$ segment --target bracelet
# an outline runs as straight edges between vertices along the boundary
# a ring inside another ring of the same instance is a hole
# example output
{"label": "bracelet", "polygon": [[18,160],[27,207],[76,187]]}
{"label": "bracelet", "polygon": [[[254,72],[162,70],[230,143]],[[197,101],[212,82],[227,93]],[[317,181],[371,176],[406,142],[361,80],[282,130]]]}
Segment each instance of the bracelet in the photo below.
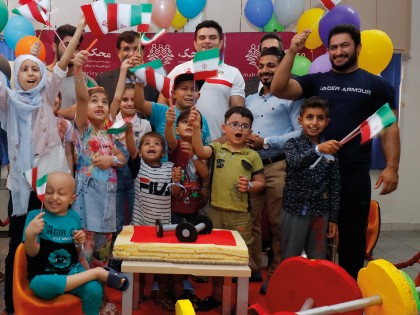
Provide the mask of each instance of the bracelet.
{"label": "bracelet", "polygon": [[113,156],[113,162],[112,166],[117,166],[119,164],[124,164],[119,160],[118,160],[117,156]]}
{"label": "bracelet", "polygon": [[248,183],[248,190],[250,190],[253,186],[253,184],[250,180]]}

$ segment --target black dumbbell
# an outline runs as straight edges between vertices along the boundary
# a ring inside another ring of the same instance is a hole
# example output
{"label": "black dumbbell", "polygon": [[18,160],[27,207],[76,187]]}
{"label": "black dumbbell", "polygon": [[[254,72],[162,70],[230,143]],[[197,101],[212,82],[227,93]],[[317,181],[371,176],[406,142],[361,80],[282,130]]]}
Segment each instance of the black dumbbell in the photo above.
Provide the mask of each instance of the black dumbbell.
{"label": "black dumbbell", "polygon": [[210,234],[213,228],[213,224],[211,219],[207,216],[202,215],[197,217],[195,221],[195,226],[191,223],[187,222],[179,223],[175,230],[177,238],[181,242],[194,242],[198,239],[198,234]]}
{"label": "black dumbbell", "polygon": [[[162,224],[161,220],[159,219],[157,219],[155,224],[157,237],[160,238],[164,237],[163,236],[163,233],[167,231],[175,231],[178,224]],[[184,222],[186,222],[185,218],[181,220]]]}

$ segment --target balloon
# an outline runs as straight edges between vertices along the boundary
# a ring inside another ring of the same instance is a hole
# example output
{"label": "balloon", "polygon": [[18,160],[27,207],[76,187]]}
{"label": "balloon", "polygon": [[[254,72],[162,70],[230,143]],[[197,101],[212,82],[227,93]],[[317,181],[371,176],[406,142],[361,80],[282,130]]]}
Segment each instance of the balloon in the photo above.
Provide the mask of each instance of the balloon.
{"label": "balloon", "polygon": [[187,23],[188,19],[183,16],[179,11],[178,9],[177,9],[174,17],[171,23],[171,26],[176,30],[180,29],[181,28]]}
{"label": "balloon", "polygon": [[321,20],[319,24],[319,34],[322,41],[325,46],[328,47],[328,35],[330,30],[335,26],[341,24],[352,24],[356,26],[356,27],[360,29],[360,18],[356,10],[348,6],[340,5],[335,7],[331,10],[327,12]]}
{"label": "balloon", "polygon": [[329,54],[327,51],[326,53],[316,58],[311,64],[308,72],[309,74],[322,72],[320,73],[322,73],[330,71],[332,67],[332,65],[329,58]]}
{"label": "balloon", "polygon": [[246,17],[251,24],[258,27],[262,27],[266,25],[269,21],[272,16],[273,12],[273,5],[271,0],[248,0],[245,6],[244,12]]}
{"label": "balloon", "polygon": [[274,0],[274,13],[277,19],[278,23],[284,26],[284,27],[288,27],[296,22],[300,15],[304,12],[304,8],[305,2],[304,0]]}
{"label": "balloon", "polygon": [[359,67],[367,71],[377,75],[381,73],[387,66],[392,59],[393,51],[393,44],[391,40],[388,35],[384,32],[379,30],[365,30],[361,32],[361,37],[362,47],[359,56],[358,63]]}
{"label": "balloon", "polygon": [[176,0],[176,4],[179,11],[183,16],[189,19],[193,19],[195,17],[200,14],[200,13],[204,8],[206,4],[206,0]]}
{"label": "balloon", "polygon": [[271,19],[268,22],[262,29],[262,31],[267,32],[282,32],[284,31],[284,27],[278,23],[278,22],[273,12]]}
{"label": "balloon", "polygon": [[174,0],[148,0],[150,1],[148,2],[152,4],[152,21],[158,26],[162,28],[166,28],[170,26],[172,21],[174,18],[176,11],[176,5]]}
{"label": "balloon", "polygon": [[291,72],[294,75],[301,76],[307,74],[308,74],[309,69],[311,64],[311,61],[307,58],[304,56],[300,55],[296,55],[295,57],[293,66]]}
{"label": "balloon", "polygon": [[4,0],[0,0],[0,33],[4,29],[7,23],[8,19],[8,8]]}
{"label": "balloon", "polygon": [[309,49],[315,49],[321,46],[322,42],[318,30],[319,26],[319,22],[321,18],[324,13],[324,10],[317,8],[313,8],[304,12],[299,19],[297,23],[296,30],[297,28],[297,33],[301,33],[304,29],[312,29],[312,32],[306,40],[305,47]]}
{"label": "balloon", "polygon": [[10,81],[11,75],[11,68],[9,63],[7,59],[1,54],[0,55],[0,72],[2,72]]}
{"label": "balloon", "polygon": [[40,53],[38,57],[41,61],[45,61],[46,55],[46,51],[45,47],[41,41],[35,36],[24,36],[18,41],[16,45],[15,52],[16,57],[23,54],[30,54],[30,50],[32,45],[37,42],[39,41],[41,44],[40,49]]}
{"label": "balloon", "polygon": [[19,40],[23,37],[29,35],[35,35],[35,31],[32,23],[27,19],[22,16],[16,15],[9,19],[4,29],[4,36],[6,43],[10,49],[15,50],[16,45]]}

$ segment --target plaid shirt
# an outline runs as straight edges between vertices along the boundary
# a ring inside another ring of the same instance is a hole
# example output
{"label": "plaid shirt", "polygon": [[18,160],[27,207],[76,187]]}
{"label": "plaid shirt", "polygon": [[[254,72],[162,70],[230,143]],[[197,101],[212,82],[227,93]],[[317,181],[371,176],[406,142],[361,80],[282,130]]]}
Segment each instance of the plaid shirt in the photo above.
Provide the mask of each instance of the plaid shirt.
{"label": "plaid shirt", "polygon": [[300,215],[321,216],[330,214],[329,222],[337,223],[340,199],[340,183],[339,166],[337,158],[333,161],[329,161],[323,157],[319,163],[312,169],[309,168],[319,157],[315,150],[315,145],[303,133],[298,137],[287,140],[285,151],[286,157],[286,182],[284,190],[284,202],[283,207],[285,211],[293,214]]}

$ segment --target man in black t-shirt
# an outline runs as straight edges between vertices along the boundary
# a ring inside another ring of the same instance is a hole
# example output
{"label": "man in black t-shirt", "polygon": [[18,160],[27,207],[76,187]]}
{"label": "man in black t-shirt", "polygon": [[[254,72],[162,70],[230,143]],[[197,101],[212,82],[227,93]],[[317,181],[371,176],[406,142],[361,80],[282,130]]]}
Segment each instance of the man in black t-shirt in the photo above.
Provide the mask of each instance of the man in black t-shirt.
{"label": "man in black t-shirt", "polygon": [[[296,99],[302,97],[319,96],[328,100],[330,108],[330,123],[325,132],[325,138],[339,140],[343,138],[384,104],[388,103],[395,112],[396,107],[395,92],[394,88],[382,78],[367,72],[358,66],[358,55],[361,49],[360,31],[353,25],[346,24],[337,26],[330,30],[328,45],[329,56],[332,66],[332,70],[326,73],[311,74],[291,79],[290,74],[295,56],[304,46],[311,31],[307,30],[294,36],[289,49],[282,62],[277,69],[272,82],[271,91],[277,97],[289,99]],[[365,233],[367,224],[371,195],[371,187],[369,171],[371,152],[371,144],[360,145],[360,136],[343,145],[338,154],[340,167],[341,185],[341,197],[339,219],[339,264],[352,276],[356,279],[359,270],[363,267],[366,245]],[[397,189],[400,152],[399,126],[395,123],[381,133],[382,147],[386,162],[386,167],[380,174],[374,189],[381,187],[380,195],[388,194]]]}

